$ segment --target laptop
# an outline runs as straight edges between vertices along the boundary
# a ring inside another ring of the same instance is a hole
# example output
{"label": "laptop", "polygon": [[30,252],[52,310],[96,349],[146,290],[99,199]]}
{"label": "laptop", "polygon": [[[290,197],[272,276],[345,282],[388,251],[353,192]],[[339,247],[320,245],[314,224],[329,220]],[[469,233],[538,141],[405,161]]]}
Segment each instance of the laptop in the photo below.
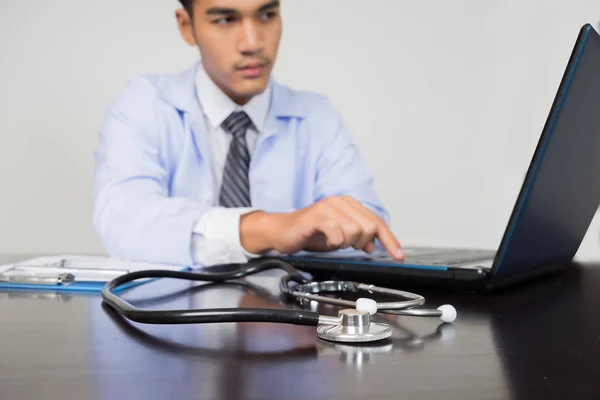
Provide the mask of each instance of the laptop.
{"label": "laptop", "polygon": [[283,258],[299,269],[310,273],[315,277],[328,277],[360,279],[368,283],[382,282],[434,286],[441,285],[479,289],[492,289],[529,279],[568,267],[578,251],[600,204],[600,36],[589,23],[581,28],[513,210],[498,248],[491,250],[424,247],[404,248],[405,260],[397,261],[383,251],[370,254],[362,252],[303,253]]}

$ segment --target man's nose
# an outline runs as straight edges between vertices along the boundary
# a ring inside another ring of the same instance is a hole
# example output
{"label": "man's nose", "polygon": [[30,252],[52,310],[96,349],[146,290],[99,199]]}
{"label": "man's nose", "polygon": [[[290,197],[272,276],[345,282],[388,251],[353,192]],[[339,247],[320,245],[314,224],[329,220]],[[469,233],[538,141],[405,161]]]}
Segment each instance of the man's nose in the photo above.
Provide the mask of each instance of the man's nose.
{"label": "man's nose", "polygon": [[262,32],[260,26],[253,21],[245,21],[241,26],[240,36],[239,41],[239,48],[240,52],[245,53],[252,54],[261,52],[263,50],[264,42]]}

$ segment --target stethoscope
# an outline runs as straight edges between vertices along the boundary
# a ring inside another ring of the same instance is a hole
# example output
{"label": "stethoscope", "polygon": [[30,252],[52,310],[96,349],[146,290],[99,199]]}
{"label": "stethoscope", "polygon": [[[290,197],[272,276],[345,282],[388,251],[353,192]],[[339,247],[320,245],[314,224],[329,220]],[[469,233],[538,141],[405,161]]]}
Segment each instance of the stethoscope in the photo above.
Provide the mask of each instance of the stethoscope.
{"label": "stethoscope", "polygon": [[[388,324],[371,321],[371,317],[378,312],[392,314],[411,316],[437,317],[446,323],[452,323],[456,318],[457,313],[452,305],[444,305],[435,310],[417,309],[413,308],[425,304],[425,297],[413,293],[347,281],[311,281],[289,264],[281,260],[273,258],[261,258],[240,266],[231,271],[215,272],[205,270],[185,271],[151,270],[127,273],[112,280],[103,287],[102,293],[103,301],[120,315],[134,322],[149,324],[185,324],[210,323],[264,322],[316,326],[317,336],[324,340],[335,342],[360,343],[377,341],[389,338],[392,334],[392,327]],[[222,282],[238,279],[270,269],[281,269],[288,273],[280,281],[280,290],[284,295],[297,301],[302,305],[309,301],[345,307],[339,311],[337,317],[321,315],[317,311],[261,308],[227,308],[171,310],[151,310],[137,308],[114,293],[120,286],[141,279],[169,278],[208,282]],[[377,302],[369,298],[359,298],[356,302],[324,296],[319,293],[361,292],[376,293],[396,297],[403,300],[394,302]]]}

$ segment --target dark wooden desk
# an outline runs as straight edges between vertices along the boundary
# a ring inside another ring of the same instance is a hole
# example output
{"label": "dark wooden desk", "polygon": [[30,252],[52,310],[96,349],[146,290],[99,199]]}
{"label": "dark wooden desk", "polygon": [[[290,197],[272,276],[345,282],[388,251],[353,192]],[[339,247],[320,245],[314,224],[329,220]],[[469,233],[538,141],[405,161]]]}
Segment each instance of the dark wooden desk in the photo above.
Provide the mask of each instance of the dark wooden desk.
{"label": "dark wooden desk", "polygon": [[[6,291],[0,292],[0,396],[1,400],[54,399],[362,399],[562,399],[600,398],[600,267],[585,266],[560,275],[497,294],[478,295],[425,292],[432,308],[446,302],[456,305],[460,316],[453,326],[440,326],[435,319],[401,317],[395,320],[394,339],[379,346],[342,346],[319,341],[311,327],[255,323],[208,325],[163,326],[140,325],[124,322],[102,304],[100,295],[84,295]],[[193,288],[189,283],[171,280],[147,284],[128,293],[125,297],[139,306],[158,308],[281,306],[278,296],[278,279],[276,275],[250,277],[247,284]]]}

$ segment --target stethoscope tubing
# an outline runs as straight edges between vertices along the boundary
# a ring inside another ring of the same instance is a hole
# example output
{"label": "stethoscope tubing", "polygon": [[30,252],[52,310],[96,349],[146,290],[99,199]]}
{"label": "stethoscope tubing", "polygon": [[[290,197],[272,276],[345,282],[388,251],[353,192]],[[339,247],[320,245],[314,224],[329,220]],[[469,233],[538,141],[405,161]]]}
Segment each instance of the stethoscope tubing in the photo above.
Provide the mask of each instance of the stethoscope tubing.
{"label": "stethoscope tubing", "polygon": [[152,270],[131,272],[118,277],[107,283],[102,290],[103,301],[121,315],[126,318],[136,322],[148,324],[181,324],[243,322],[265,322],[315,326],[319,324],[320,316],[317,312],[302,310],[294,310],[259,308],[231,308],[168,310],[150,310],[137,308],[113,292],[115,289],[125,284],[141,279],[169,278],[195,281],[205,281],[216,282],[239,278],[275,267],[282,268],[293,274],[298,274],[294,268],[288,268],[286,263],[278,263],[273,260],[266,260],[254,263],[245,268],[229,272],[195,272],[160,270]]}
{"label": "stethoscope tubing", "polygon": [[[312,300],[328,304],[356,308],[356,302],[318,295],[320,289],[337,284],[345,290],[385,294],[408,299],[403,301],[378,303],[378,312],[402,315],[419,316],[440,316],[440,310],[409,309],[425,302],[424,297],[413,293],[358,283],[341,281],[315,282],[308,280],[289,264],[281,260],[268,258],[256,260],[230,271],[220,272],[202,270],[193,272],[165,270],[150,270],[127,273],[112,280],[105,285],[102,290],[103,301],[120,315],[132,321],[147,324],[190,324],[244,322],[261,322],[316,326],[322,323],[336,324],[340,319],[321,315],[316,311],[263,308],[226,308],[170,310],[153,310],[137,308],[116,294],[115,290],[122,285],[141,279],[150,279],[167,278],[207,282],[224,282],[229,280],[238,279],[269,269],[280,268],[288,273],[280,281],[280,289],[286,295],[301,300]],[[316,293],[308,293],[294,290],[293,283],[299,286],[312,285],[307,287]]]}

